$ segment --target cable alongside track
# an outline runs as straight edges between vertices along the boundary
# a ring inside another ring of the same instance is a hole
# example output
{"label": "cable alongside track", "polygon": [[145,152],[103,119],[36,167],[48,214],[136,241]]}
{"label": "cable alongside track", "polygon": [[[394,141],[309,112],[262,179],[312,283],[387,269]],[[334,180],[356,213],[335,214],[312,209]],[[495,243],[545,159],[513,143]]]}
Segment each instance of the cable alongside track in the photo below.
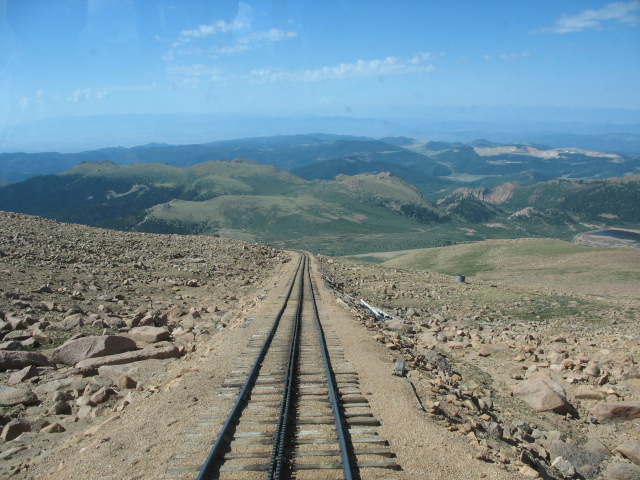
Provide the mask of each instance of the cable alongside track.
{"label": "cable alongside track", "polygon": [[[267,478],[271,480],[290,478],[303,479],[330,479],[389,478],[384,469],[399,468],[384,440],[378,436],[374,427],[378,425],[359,389],[357,374],[343,356],[337,340],[330,330],[326,332],[317,305],[315,288],[310,269],[310,260],[306,253],[300,253],[297,268],[283,296],[283,303],[269,331],[255,335],[245,355],[237,359],[238,368],[218,390],[217,395],[235,399],[204,463],[199,470],[198,480],[219,478],[240,479]],[[186,478],[187,470],[177,465],[170,473],[170,478]],[[222,407],[212,407],[212,413],[219,413]],[[246,360],[253,355],[255,360],[250,366]],[[209,420],[218,419],[214,414]]]}

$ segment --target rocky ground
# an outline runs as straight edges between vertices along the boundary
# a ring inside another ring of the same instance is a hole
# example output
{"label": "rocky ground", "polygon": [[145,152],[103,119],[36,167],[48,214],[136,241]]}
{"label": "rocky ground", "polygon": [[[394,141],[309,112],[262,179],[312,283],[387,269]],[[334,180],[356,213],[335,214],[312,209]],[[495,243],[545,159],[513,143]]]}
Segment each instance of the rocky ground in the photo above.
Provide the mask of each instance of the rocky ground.
{"label": "rocky ground", "polygon": [[[0,212],[0,458],[0,478],[160,478],[199,410],[206,411],[206,393],[219,386],[259,322],[271,313],[291,268],[290,254],[259,245],[209,237],[165,236],[116,232],[60,223],[22,215]],[[423,422],[406,420],[430,432],[428,442],[417,433],[407,440],[380,411],[382,424],[393,445],[407,445],[397,455],[408,465],[428,450],[440,465],[427,478],[443,478],[454,466],[470,478],[573,478],[640,479],[640,372],[637,368],[640,300],[629,295],[629,284],[616,295],[598,296],[567,288],[468,281],[457,284],[453,278],[423,271],[401,270],[345,260],[319,257],[321,269],[336,297],[333,307],[354,314],[336,326],[355,342],[346,352],[366,367],[374,348],[358,354],[363,334],[394,358],[406,360],[405,380],[392,381],[379,363],[369,372],[372,403],[395,394],[392,385],[404,385]],[[379,320],[359,303],[361,299],[391,315]],[[467,442],[475,460],[462,457],[460,444]],[[252,315],[257,319],[247,329],[238,328]],[[390,401],[389,418],[399,413]],[[406,471],[422,471],[417,463]]]}
{"label": "rocky ground", "polygon": [[210,237],[168,236],[126,233],[66,224],[18,214],[0,212],[0,457],[0,477],[28,471],[29,465],[54,447],[88,437],[131,405],[139,405],[181,375],[180,370],[201,352],[197,352],[228,327],[244,321],[243,313],[258,302],[258,289],[271,284],[277,267],[291,259],[288,254],[260,245]]}
{"label": "rocky ground", "polygon": [[[358,316],[373,337],[386,346],[395,357],[406,361],[407,374],[424,409],[445,428],[465,436],[475,448],[477,460],[496,464],[501,468],[536,478],[640,479],[640,372],[638,368],[640,301],[627,296],[602,298],[567,289],[562,291],[549,288],[476,282],[457,283],[454,278],[417,270],[400,270],[340,259],[321,258],[322,269],[340,304]],[[377,318],[360,303],[361,299],[387,313],[392,318]]]}

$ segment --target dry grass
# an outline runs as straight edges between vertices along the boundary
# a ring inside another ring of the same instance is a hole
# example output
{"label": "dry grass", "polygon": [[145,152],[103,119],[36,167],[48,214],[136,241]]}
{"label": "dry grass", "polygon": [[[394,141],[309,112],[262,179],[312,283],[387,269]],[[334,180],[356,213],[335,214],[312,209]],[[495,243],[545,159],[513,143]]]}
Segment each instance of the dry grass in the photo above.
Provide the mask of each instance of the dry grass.
{"label": "dry grass", "polygon": [[515,240],[493,240],[449,247],[417,250],[384,262],[386,266],[401,268],[414,268],[431,270],[448,275],[464,274],[472,281],[507,283],[543,287],[561,292],[616,298],[637,298],[637,293],[640,289],[640,251],[620,248],[599,248],[576,245],[558,240],[544,239],[519,239]]}

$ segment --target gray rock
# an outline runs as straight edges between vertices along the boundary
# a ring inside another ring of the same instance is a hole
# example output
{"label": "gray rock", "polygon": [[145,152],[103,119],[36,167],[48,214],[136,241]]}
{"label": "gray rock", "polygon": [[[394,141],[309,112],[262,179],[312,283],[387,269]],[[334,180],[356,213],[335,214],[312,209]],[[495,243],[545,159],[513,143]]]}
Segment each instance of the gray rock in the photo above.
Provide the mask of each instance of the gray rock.
{"label": "gray rock", "polygon": [[38,353],[32,352],[6,351],[0,351],[0,370],[15,369],[20,369],[30,365],[39,366],[53,366],[46,356]]}
{"label": "gray rock", "polygon": [[536,412],[551,411],[558,413],[563,413],[571,411],[572,407],[566,397],[566,393],[562,385],[547,376],[540,376],[522,382],[513,389],[514,396],[520,397],[530,407]]}
{"label": "gray rock", "polygon": [[607,480],[636,480],[640,479],[640,467],[632,464],[626,463],[616,462],[608,465],[604,472],[604,478]]}
{"label": "gray rock", "polygon": [[555,468],[565,477],[572,477],[576,474],[576,470],[570,462],[561,456],[559,456],[552,461],[551,466]]}
{"label": "gray rock", "polygon": [[420,348],[416,350],[416,355],[422,355],[424,358],[424,360],[438,370],[451,375],[453,371],[452,367],[445,356],[439,353],[429,349]]}
{"label": "gray rock", "polygon": [[640,401],[622,401],[620,402],[599,402],[592,410],[592,412],[598,421],[610,420],[631,420],[640,417]]}
{"label": "gray rock", "polygon": [[90,400],[93,405],[97,405],[106,401],[113,395],[117,392],[110,388],[105,388],[103,387],[93,394],[90,398]]}
{"label": "gray rock", "polygon": [[38,369],[32,365],[30,365],[16,372],[12,373],[7,381],[8,385],[15,385],[34,377],[38,375]]}
{"label": "gray rock", "polygon": [[111,335],[105,336],[93,336],[80,338],[66,342],[66,343],[54,350],[51,358],[54,363],[61,363],[69,365],[74,365],[80,361],[92,358],[113,355],[137,349],[136,342],[127,337]]}
{"label": "gray rock", "polygon": [[98,368],[98,376],[108,378],[112,383],[118,387],[123,388],[135,388],[137,385],[137,381],[130,377],[123,367],[116,365],[105,365]]}
{"label": "gray rock", "polygon": [[611,457],[611,452],[599,439],[595,438],[591,438],[581,447],[590,452],[604,455],[607,457]]}
{"label": "gray rock", "polygon": [[548,451],[552,459],[559,457],[561,457],[567,461],[577,470],[587,465],[598,465],[609,457],[605,454],[589,451],[577,445],[557,440],[555,441],[542,441],[540,442]]}
{"label": "gray rock", "polygon": [[142,341],[150,343],[155,343],[166,339],[170,337],[170,331],[165,327],[143,326],[133,328],[128,332],[128,336],[137,341]]}
{"label": "gray rock", "polygon": [[490,343],[492,344],[484,344],[480,347],[478,351],[478,355],[484,357],[492,355],[499,352],[508,350],[508,345],[501,343],[494,343],[496,344]]}
{"label": "gray rock", "polygon": [[28,331],[24,330],[20,330],[16,331],[10,332],[8,334],[4,336],[3,340],[7,341],[11,340],[15,340],[19,341],[24,340],[30,337],[31,335]]}
{"label": "gray rock", "polygon": [[40,433],[60,433],[66,431],[66,430],[60,423],[56,422],[54,423],[49,425],[45,427],[40,430]]}
{"label": "gray rock", "polygon": [[10,340],[5,342],[0,343],[0,350],[15,351],[23,350],[24,346],[18,341],[14,340]]}
{"label": "gray rock", "polygon": [[25,445],[19,445],[19,446],[3,451],[0,454],[0,459],[6,460],[12,458],[12,456],[19,452],[27,449],[28,447]]}
{"label": "gray rock", "polygon": [[636,465],[640,465],[640,442],[636,441],[628,441],[616,447],[614,451],[618,452],[623,456],[628,459]]}
{"label": "gray rock", "polygon": [[67,413],[69,413],[71,409],[70,405],[65,401],[63,400],[57,400],[49,410],[49,413],[55,415],[59,415]]}
{"label": "gray rock", "polygon": [[83,392],[90,380],[89,378],[71,377],[52,381],[37,386],[34,390],[38,395],[47,395],[56,392],[78,391]]}
{"label": "gray rock", "polygon": [[38,432],[43,428],[49,425],[50,425],[51,422],[44,418],[40,417],[39,417],[32,420],[30,422],[32,431],[34,431]]}
{"label": "gray rock", "polygon": [[17,418],[12,420],[3,428],[1,436],[2,440],[6,442],[13,440],[23,433],[31,431],[31,426],[29,422],[25,419]]}
{"label": "gray rock", "polygon": [[44,333],[39,327],[38,325],[33,325],[35,326],[30,327],[30,331],[33,338],[40,342],[44,344],[48,344],[52,342],[51,338]]}
{"label": "gray rock", "polygon": [[0,406],[13,406],[21,404],[26,405],[30,405],[38,402],[38,397],[29,389],[9,387],[0,385]]}
{"label": "gray rock", "polygon": [[158,348],[151,348],[103,357],[87,359],[77,363],[76,367],[83,370],[92,371],[104,365],[116,365],[125,364],[148,359],[155,359],[176,358],[180,356],[180,352],[177,346],[173,345],[169,345]]}

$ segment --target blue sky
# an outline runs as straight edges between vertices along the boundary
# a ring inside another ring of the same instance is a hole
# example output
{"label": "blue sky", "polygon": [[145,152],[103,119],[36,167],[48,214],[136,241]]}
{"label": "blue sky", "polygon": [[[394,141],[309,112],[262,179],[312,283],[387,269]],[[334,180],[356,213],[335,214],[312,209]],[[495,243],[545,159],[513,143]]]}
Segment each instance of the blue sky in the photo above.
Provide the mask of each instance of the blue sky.
{"label": "blue sky", "polygon": [[640,109],[640,0],[623,1],[557,0],[482,1],[396,0],[244,0],[0,0],[0,128],[59,115],[90,115],[144,113],[227,113],[289,115],[399,116],[427,106],[461,107],[478,106],[588,107]]}

